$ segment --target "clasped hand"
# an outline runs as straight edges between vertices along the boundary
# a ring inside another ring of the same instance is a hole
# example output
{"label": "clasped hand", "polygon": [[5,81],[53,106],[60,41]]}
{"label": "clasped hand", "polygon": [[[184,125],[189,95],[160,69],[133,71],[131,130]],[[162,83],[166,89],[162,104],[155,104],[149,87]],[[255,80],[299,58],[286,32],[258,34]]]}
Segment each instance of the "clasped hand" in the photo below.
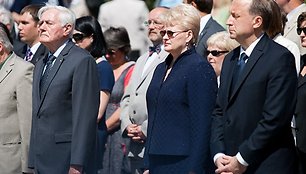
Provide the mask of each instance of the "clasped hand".
{"label": "clasped hand", "polygon": [[235,156],[229,156],[225,155],[220,157],[216,160],[215,164],[217,167],[217,169],[215,171],[216,174],[242,174],[246,171],[247,167],[239,163],[239,162]]}

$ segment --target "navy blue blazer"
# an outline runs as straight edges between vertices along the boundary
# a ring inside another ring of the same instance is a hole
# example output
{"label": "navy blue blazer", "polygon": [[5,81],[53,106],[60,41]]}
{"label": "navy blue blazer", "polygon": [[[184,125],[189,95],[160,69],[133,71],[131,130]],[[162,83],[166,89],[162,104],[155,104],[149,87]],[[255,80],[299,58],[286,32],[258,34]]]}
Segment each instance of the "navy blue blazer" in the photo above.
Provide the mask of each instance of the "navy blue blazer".
{"label": "navy blue blazer", "polygon": [[234,156],[239,152],[244,160],[249,164],[246,174],[289,174],[294,173],[295,157],[294,143],[292,134],[290,124],[294,111],[297,87],[297,79],[293,55],[285,48],[272,40],[265,34],[257,44],[253,50],[241,74],[236,83],[236,85],[231,91],[231,85],[235,69],[240,51],[240,47],[236,48],[226,56],[223,63],[216,107],[213,117],[212,128],[212,138],[211,145],[212,155],[222,152],[228,155]]}
{"label": "navy blue blazer", "polygon": [[[195,173],[201,173],[203,166],[207,168],[209,152],[209,145],[211,122],[211,116],[215,103],[217,89],[217,85],[215,73],[211,65],[198,54],[193,47],[180,55],[174,64],[165,82],[164,77],[169,66],[172,60],[172,54],[167,57],[166,61],[157,66],[155,71],[147,93],[148,119],[148,129],[145,156],[145,161],[149,155],[165,155],[188,156],[190,162],[188,168]],[[146,161],[146,165],[150,165],[150,161]]]}

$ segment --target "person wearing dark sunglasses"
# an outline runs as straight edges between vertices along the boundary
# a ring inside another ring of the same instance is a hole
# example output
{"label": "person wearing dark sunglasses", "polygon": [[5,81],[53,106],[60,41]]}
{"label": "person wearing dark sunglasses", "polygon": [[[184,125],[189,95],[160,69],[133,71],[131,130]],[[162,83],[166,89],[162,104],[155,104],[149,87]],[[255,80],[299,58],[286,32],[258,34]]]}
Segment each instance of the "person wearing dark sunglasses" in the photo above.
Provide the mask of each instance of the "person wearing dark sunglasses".
{"label": "person wearing dark sunglasses", "polygon": [[230,38],[228,32],[226,31],[221,31],[223,32],[218,32],[209,37],[207,41],[207,45],[208,47],[206,52],[208,61],[211,64],[215,71],[217,77],[219,77],[221,73],[222,64],[224,59],[227,54],[228,53],[239,45],[238,42],[233,39]]}
{"label": "person wearing dark sunglasses", "polygon": [[[296,143],[298,155],[299,163],[299,174],[303,174],[306,173],[306,165],[305,167],[306,161],[306,126],[305,128],[306,122],[306,105],[305,107],[306,99],[306,55],[304,54],[301,58],[301,71],[299,72],[298,83],[297,101],[295,110],[296,132]],[[305,49],[306,47],[306,12],[302,12],[299,16],[297,20],[297,34],[300,35],[300,40],[301,44]]]}
{"label": "person wearing dark sunglasses", "polygon": [[158,65],[155,71],[147,92],[148,124],[145,154],[145,166],[149,171],[150,174],[171,174],[169,173],[181,174],[196,173],[194,174],[207,173],[213,173],[210,169],[213,161],[209,159],[210,154],[209,149],[211,116],[215,103],[217,88],[216,76],[212,67],[207,60],[202,57],[196,52],[195,47],[200,27],[200,16],[196,8],[188,4],[182,4],[172,8],[162,17],[165,27],[160,33],[163,38],[164,50],[170,53],[167,57],[165,61]]}
{"label": "person wearing dark sunglasses", "polygon": [[100,92],[100,102],[99,111],[97,116],[98,130],[98,161],[97,159],[98,168],[102,168],[102,160],[104,152],[107,135],[107,130],[105,120],[105,113],[106,109],[114,84],[114,77],[111,65],[105,58],[106,50],[106,45],[102,31],[99,23],[94,17],[90,16],[84,16],[76,19],[75,28],[74,32],[72,36],[75,43],[80,47],[90,52],[94,59],[96,60],[99,78]]}

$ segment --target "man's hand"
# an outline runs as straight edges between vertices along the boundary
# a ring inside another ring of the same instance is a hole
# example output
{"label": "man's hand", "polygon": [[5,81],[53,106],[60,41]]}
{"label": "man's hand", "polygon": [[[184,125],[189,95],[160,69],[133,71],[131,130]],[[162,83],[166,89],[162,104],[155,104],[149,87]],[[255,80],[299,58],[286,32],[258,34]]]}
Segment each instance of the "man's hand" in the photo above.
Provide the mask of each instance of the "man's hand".
{"label": "man's hand", "polygon": [[[214,171],[218,174],[231,174],[229,173],[236,174],[242,174],[246,171],[247,167],[239,163],[239,162],[236,157],[228,156],[224,155],[226,156],[219,157],[216,162],[219,166],[216,166],[219,168]],[[222,159],[222,160],[218,162],[218,161],[221,157]]]}
{"label": "man's hand", "polygon": [[145,174],[149,174],[149,170],[146,170],[142,173]]}
{"label": "man's hand", "polygon": [[69,173],[67,174],[82,174],[83,170],[82,172],[83,168],[84,167],[77,165],[71,165],[69,171]]}
{"label": "man's hand", "polygon": [[131,138],[133,142],[134,141],[140,143],[144,143],[144,142],[146,138],[146,137],[143,132],[142,133],[141,127],[140,125],[132,124],[130,125],[128,125],[126,129],[127,133],[127,136]]}

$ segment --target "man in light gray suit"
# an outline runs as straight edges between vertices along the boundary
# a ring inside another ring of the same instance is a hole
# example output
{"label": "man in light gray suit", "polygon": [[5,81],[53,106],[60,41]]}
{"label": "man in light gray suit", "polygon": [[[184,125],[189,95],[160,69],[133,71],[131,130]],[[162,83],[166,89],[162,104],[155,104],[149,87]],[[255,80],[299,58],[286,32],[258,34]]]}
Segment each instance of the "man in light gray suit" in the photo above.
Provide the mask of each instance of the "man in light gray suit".
{"label": "man in light gray suit", "polygon": [[163,27],[160,18],[161,15],[169,9],[162,7],[158,7],[149,12],[149,19],[146,24],[147,24],[149,32],[148,35],[149,39],[152,41],[153,45],[149,50],[149,51],[142,55],[137,61],[132,75],[128,86],[125,92],[120,105],[122,110],[120,115],[121,121],[121,125],[122,135],[130,137],[132,141],[131,142],[129,150],[129,158],[131,166],[131,170],[133,174],[138,174],[143,173],[143,163],[144,143],[146,139],[147,127],[147,117],[146,94],[147,89],[150,83],[155,69],[158,64],[165,60],[168,54],[161,48],[162,44],[162,36],[160,35],[160,31]]}
{"label": "man in light gray suit", "polygon": [[206,59],[207,53],[206,54],[207,48],[207,41],[209,37],[215,33],[222,31],[224,31],[224,28],[217,22],[213,19],[211,15],[211,11],[213,6],[213,0],[184,0],[184,3],[190,4],[196,8],[197,8],[201,16],[200,27],[200,31],[196,47],[196,52]]}
{"label": "man in light gray suit", "polygon": [[9,31],[4,24],[0,23],[0,28],[0,97],[0,151],[0,174],[10,174],[31,173],[31,171],[28,167],[28,149],[30,136],[32,112],[31,106],[32,104],[32,88],[33,70],[34,66],[30,63],[25,61],[14,53],[12,44],[9,38]]}

